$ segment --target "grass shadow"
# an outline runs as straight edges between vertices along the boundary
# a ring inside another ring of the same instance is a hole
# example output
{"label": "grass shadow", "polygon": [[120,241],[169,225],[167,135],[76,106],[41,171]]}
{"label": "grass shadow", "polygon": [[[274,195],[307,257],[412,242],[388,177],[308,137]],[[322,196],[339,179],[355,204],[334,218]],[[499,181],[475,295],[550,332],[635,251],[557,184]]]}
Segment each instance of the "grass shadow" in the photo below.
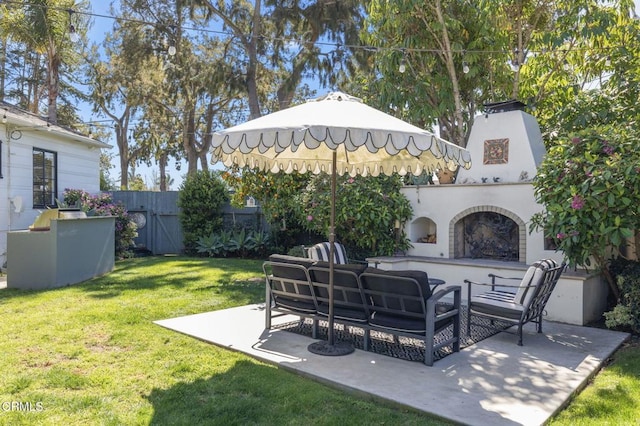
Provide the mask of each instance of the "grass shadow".
{"label": "grass shadow", "polygon": [[80,284],[81,288],[95,298],[104,299],[116,297],[126,291],[152,291],[167,287],[194,292],[211,290],[215,292],[229,289],[238,290],[236,283],[246,281],[242,278],[256,278],[262,274],[261,267],[262,261],[254,260],[177,257],[146,257],[127,260],[119,262],[111,273]]}

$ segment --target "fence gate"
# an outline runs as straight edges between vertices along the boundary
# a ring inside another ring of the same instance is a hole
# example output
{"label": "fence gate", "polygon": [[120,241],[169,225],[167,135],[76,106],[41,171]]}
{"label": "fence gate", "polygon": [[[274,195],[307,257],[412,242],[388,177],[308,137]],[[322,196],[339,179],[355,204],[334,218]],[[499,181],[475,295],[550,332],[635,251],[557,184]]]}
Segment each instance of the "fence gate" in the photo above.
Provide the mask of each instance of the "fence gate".
{"label": "fence gate", "polygon": [[134,241],[137,248],[143,250],[147,250],[154,254],[180,254],[183,250],[183,237],[178,215],[180,210],[177,205],[178,191],[157,192],[145,191],[113,191],[113,201],[123,203],[131,218],[138,225],[138,236]]}

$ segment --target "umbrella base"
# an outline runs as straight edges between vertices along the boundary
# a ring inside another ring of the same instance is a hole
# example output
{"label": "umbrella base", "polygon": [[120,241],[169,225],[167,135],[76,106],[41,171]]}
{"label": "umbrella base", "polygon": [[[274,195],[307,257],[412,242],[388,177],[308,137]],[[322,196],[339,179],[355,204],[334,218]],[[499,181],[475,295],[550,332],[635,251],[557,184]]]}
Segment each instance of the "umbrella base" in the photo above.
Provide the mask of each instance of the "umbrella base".
{"label": "umbrella base", "polygon": [[330,345],[328,341],[320,341],[310,344],[308,347],[309,352],[319,355],[328,356],[340,356],[347,355],[354,352],[355,350],[354,346],[347,342],[336,342]]}

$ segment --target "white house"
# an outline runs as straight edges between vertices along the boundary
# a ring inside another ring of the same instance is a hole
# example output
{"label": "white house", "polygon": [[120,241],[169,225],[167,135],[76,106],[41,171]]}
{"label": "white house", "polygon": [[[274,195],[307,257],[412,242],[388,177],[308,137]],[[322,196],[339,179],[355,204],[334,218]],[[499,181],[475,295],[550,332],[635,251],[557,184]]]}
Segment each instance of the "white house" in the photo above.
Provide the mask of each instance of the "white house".
{"label": "white house", "polygon": [[7,233],[11,231],[27,229],[34,221],[40,212],[50,207],[56,207],[56,199],[61,199],[65,188],[82,189],[90,193],[98,193],[100,189],[100,150],[111,146],[56,125],[51,125],[45,120],[5,103],[0,103],[0,267],[5,268],[7,256]]}

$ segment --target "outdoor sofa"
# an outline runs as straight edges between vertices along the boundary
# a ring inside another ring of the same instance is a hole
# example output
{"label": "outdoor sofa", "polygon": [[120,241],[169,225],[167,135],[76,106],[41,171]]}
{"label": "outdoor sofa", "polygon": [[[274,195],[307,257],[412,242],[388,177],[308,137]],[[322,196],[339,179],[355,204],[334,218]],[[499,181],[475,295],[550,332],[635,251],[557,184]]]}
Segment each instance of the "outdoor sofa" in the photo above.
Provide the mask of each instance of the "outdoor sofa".
{"label": "outdoor sofa", "polygon": [[[364,350],[371,350],[371,331],[377,331],[393,335],[396,342],[398,335],[423,340],[425,348],[424,363],[429,366],[433,365],[435,352],[450,345],[455,353],[460,350],[460,316],[461,286],[451,286],[432,293],[427,274],[423,271],[387,271],[358,264],[335,264],[334,269],[334,322],[364,329]],[[263,264],[268,288],[265,308],[266,314],[265,327],[271,329],[273,315],[291,314],[312,320],[312,337],[317,339],[319,320],[327,320],[329,313],[329,262],[282,255],[273,255]],[[451,336],[435,343],[434,336],[447,327],[452,329]]]}

